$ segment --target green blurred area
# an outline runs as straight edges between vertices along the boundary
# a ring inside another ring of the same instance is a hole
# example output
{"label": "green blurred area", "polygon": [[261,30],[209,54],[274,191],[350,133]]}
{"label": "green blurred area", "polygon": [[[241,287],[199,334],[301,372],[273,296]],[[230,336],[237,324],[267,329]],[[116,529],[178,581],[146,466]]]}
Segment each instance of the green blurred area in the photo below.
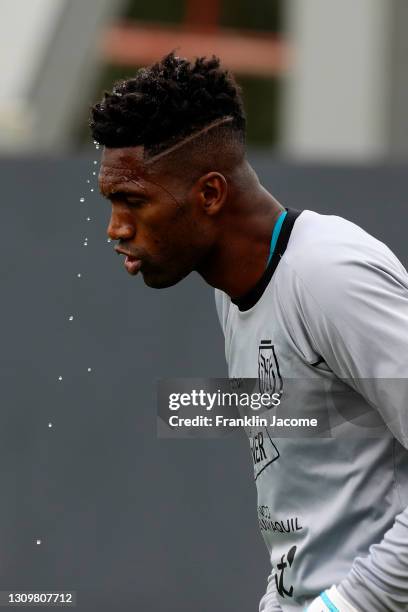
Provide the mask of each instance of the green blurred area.
{"label": "green blurred area", "polygon": [[[280,29],[282,0],[257,0],[253,1],[245,0],[220,0],[220,10],[221,14],[220,25],[227,27],[278,32]],[[140,21],[171,23],[179,23],[183,20],[186,10],[187,0],[156,0],[150,3],[143,3],[138,0],[130,0],[124,15],[124,19],[132,19]]]}
{"label": "green blurred area", "polygon": [[271,32],[280,32],[281,26],[282,0],[255,0],[251,2],[250,0],[221,0],[221,25],[227,27],[231,27],[243,29],[250,29]]}
{"label": "green blurred area", "polygon": [[174,23],[178,23],[182,21],[185,13],[185,0],[155,0],[151,2],[142,2],[139,0],[129,0],[127,10],[125,11],[124,18],[134,20],[151,22]]}
{"label": "green blurred area", "polygon": [[[265,147],[271,147],[277,142],[278,134],[278,110],[279,78],[265,78],[236,74],[236,78],[243,90],[243,97],[248,120],[247,142],[250,146]],[[245,30],[279,33],[281,29],[282,0],[257,0],[253,3],[249,0],[221,0],[220,26]],[[139,0],[129,0],[129,4],[123,16],[123,19],[170,24],[178,24],[183,21],[186,8],[186,0],[156,0],[146,3]],[[95,94],[95,101],[100,99],[104,90],[111,90],[114,82],[133,76],[139,67],[134,68],[106,65],[103,70]],[[89,141],[88,125],[84,125],[80,137],[83,142]]]}

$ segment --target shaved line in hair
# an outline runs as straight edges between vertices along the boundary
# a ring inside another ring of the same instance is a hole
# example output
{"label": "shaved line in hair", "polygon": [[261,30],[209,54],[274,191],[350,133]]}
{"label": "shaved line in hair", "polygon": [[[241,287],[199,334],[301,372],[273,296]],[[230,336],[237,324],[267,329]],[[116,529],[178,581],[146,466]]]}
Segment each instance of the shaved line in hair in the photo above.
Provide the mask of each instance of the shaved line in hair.
{"label": "shaved line in hair", "polygon": [[218,119],[210,123],[202,129],[197,132],[193,134],[188,136],[172,146],[157,154],[151,157],[144,161],[144,165],[146,166],[150,165],[165,156],[182,147],[186,144],[190,142],[200,136],[206,133],[210,130],[223,124],[228,123],[235,119],[231,116],[227,116],[220,119]]}

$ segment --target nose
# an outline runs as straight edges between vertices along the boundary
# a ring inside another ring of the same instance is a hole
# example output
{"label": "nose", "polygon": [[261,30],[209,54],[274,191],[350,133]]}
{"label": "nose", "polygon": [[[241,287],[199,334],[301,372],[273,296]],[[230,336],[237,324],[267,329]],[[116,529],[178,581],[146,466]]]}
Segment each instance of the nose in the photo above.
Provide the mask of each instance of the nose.
{"label": "nose", "polygon": [[110,220],[107,229],[107,233],[108,237],[112,240],[128,240],[133,237],[135,229],[127,216],[123,214],[116,212],[112,211]]}

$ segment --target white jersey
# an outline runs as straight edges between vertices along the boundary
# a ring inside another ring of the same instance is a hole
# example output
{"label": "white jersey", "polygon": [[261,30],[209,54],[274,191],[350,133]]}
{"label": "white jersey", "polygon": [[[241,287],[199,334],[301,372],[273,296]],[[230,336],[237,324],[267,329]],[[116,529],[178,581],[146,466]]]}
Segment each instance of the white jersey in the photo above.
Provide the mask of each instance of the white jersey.
{"label": "white jersey", "polygon": [[[270,554],[272,569],[265,594],[260,603],[260,612],[301,610],[322,591],[336,583],[343,596],[361,612],[408,610],[408,414],[408,273],[389,248],[354,224],[340,217],[288,210],[272,260],[256,287],[240,300],[233,301],[223,292],[216,290],[216,306],[225,337],[225,353],[231,378],[257,378],[261,388],[265,372],[274,384],[282,386],[285,398],[285,380],[321,381],[333,389],[334,405],[325,406],[331,419],[335,412],[342,435],[331,437],[280,437],[271,434],[268,426],[254,427],[248,431],[258,497],[259,524]],[[376,415],[384,425],[383,434],[370,436],[361,433],[358,422],[340,415],[350,407],[360,406],[360,414]],[[305,383],[297,409],[305,418],[322,398]]]}

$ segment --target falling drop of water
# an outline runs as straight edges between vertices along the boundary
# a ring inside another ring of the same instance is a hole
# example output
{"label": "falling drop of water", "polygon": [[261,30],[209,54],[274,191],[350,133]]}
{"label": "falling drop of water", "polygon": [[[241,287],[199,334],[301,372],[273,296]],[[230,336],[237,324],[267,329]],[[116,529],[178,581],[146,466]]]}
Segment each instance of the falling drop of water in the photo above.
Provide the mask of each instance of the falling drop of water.
{"label": "falling drop of water", "polygon": [[50,423],[52,422],[48,423],[48,427],[51,428],[52,427],[52,423]]}
{"label": "falling drop of water", "polygon": [[89,243],[85,242],[84,241],[83,246],[87,246],[88,244]]}
{"label": "falling drop of water", "polygon": [[107,242],[110,243],[111,241],[110,237],[109,239],[108,237]]}
{"label": "falling drop of water", "polygon": [[81,273],[78,273],[77,276],[79,278],[81,278]]}
{"label": "falling drop of water", "polygon": [[87,370],[89,372],[91,372],[92,371],[90,367],[88,367]]}
{"label": "falling drop of water", "polygon": [[39,539],[37,539],[36,542],[37,545],[40,545],[41,544],[41,540]]}
{"label": "falling drop of water", "polygon": [[95,165],[98,163],[97,160],[94,160],[93,163]]}
{"label": "falling drop of water", "polygon": [[85,198],[83,197],[81,197],[80,200],[81,203],[85,202]]}
{"label": "falling drop of water", "polygon": [[94,188],[91,188],[90,191],[93,192],[94,192]]}
{"label": "falling drop of water", "polygon": [[58,379],[60,381],[62,381],[62,376],[59,376]]}
{"label": "falling drop of water", "polygon": [[96,176],[96,172],[95,171],[91,173],[93,174],[91,175]]}
{"label": "falling drop of water", "polygon": [[90,181],[88,178],[86,181],[89,185]]}
{"label": "falling drop of water", "polygon": [[69,317],[69,321],[72,321],[74,317],[72,315],[70,316]]}

